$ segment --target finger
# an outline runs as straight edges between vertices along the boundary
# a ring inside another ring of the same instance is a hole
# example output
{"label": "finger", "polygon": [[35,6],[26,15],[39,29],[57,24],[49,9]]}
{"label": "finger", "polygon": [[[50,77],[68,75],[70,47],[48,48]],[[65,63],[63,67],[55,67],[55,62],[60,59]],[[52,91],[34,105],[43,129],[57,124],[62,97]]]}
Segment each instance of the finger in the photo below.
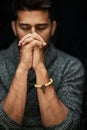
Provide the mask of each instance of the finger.
{"label": "finger", "polygon": [[42,42],[44,47],[46,45],[46,43],[40,35],[35,32],[32,34],[32,36],[33,38]]}
{"label": "finger", "polygon": [[[37,45],[41,48],[42,48],[43,44],[43,42],[38,40],[33,39],[33,37],[29,37],[31,38],[27,38],[21,43],[21,47],[22,46],[29,44],[33,44],[34,42],[34,45],[38,46]],[[45,46],[45,45],[44,44],[44,46]]]}
{"label": "finger", "polygon": [[20,44],[19,42],[20,46],[21,46],[31,43],[33,40],[33,38],[31,37],[26,38],[24,41],[23,40]]}
{"label": "finger", "polygon": [[29,33],[23,37],[19,42],[20,45],[26,38],[29,38],[33,35]]}
{"label": "finger", "polygon": [[29,44],[29,48],[33,48],[37,46],[40,48],[44,47],[43,46],[41,42],[42,41],[34,40]]}

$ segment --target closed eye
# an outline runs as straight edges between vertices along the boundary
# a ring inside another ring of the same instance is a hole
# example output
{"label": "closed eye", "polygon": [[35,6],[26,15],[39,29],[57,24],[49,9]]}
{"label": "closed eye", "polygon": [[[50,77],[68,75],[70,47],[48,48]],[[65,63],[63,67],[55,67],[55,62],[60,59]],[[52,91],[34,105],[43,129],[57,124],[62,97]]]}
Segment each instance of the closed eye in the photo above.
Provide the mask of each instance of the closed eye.
{"label": "closed eye", "polygon": [[[36,30],[44,30],[48,27],[48,23],[43,23],[45,24],[36,24],[35,27]],[[19,27],[23,30],[31,30],[32,26],[29,24],[19,23]]]}
{"label": "closed eye", "polygon": [[31,27],[27,24],[19,24],[19,27],[23,30],[29,30]]}
{"label": "closed eye", "polygon": [[40,24],[42,25],[37,25],[36,28],[38,30],[43,30],[47,28],[48,26],[48,24]]}

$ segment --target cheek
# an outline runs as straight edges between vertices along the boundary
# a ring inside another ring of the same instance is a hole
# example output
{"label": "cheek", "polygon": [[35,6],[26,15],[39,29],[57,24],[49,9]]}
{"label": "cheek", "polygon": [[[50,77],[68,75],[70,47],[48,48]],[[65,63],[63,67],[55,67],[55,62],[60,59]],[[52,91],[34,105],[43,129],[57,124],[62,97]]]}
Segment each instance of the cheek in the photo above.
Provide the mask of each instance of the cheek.
{"label": "cheek", "polygon": [[27,34],[27,33],[19,29],[17,31],[17,36],[19,40]]}
{"label": "cheek", "polygon": [[43,33],[42,32],[41,36],[44,40],[47,44],[48,43],[51,37],[51,31],[47,31]]}

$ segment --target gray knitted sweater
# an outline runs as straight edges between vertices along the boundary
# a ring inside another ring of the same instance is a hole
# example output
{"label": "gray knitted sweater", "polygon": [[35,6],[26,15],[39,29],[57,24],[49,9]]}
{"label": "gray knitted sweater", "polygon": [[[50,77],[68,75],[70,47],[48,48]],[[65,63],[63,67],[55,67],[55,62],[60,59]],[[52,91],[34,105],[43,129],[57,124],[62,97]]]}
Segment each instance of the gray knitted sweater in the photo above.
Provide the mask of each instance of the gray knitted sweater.
{"label": "gray knitted sweater", "polygon": [[51,44],[48,48],[45,53],[45,62],[46,66],[49,76],[53,78],[53,85],[55,86],[55,90],[59,99],[67,106],[69,110],[68,114],[66,118],[62,123],[52,127],[45,128],[43,125],[41,120],[39,107],[36,90],[34,86],[35,82],[35,74],[33,70],[34,69],[31,69],[28,76],[29,76],[28,83],[29,81],[29,85],[27,95],[27,99],[26,104],[24,117],[23,121],[21,125],[19,125],[9,117],[6,113],[3,108],[2,101],[4,100],[8,93],[9,89],[9,87],[15,74],[16,69],[19,61],[19,51],[17,45],[17,41],[15,41],[9,48],[0,52],[0,130],[46,130],[44,129],[51,130],[77,130],[78,126],[79,126],[81,113],[82,113],[81,108],[83,98],[84,86],[84,70],[83,66],[79,60],[69,55],[64,53],[57,49]]}

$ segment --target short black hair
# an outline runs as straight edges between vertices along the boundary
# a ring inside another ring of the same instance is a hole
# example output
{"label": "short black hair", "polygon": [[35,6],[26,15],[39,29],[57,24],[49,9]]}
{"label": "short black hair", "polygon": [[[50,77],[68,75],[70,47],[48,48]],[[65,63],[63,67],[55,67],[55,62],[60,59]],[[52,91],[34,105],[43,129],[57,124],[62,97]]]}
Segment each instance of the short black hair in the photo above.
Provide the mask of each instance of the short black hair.
{"label": "short black hair", "polygon": [[25,10],[23,11],[28,10],[30,11],[31,9],[31,11],[36,10],[47,10],[49,14],[49,17],[51,21],[55,20],[55,11],[52,0],[14,0],[12,4],[12,11],[13,19],[16,20],[17,20],[17,12],[21,10]]}

